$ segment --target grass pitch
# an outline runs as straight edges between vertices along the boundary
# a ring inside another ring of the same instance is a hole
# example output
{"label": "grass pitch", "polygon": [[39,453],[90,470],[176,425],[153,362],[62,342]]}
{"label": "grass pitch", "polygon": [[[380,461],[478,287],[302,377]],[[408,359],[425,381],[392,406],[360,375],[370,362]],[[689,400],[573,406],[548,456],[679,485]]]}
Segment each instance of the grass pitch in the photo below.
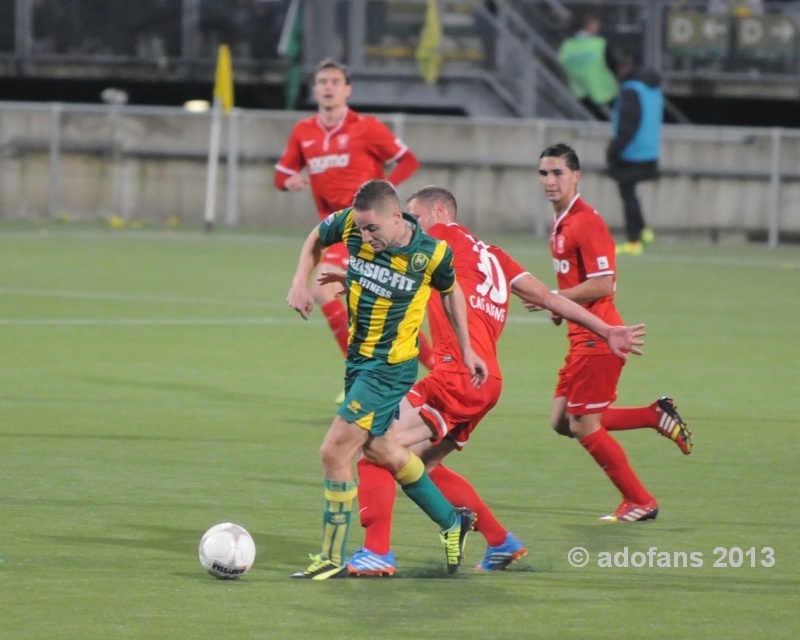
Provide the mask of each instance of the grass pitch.
{"label": "grass pitch", "polygon": [[[659,520],[638,525],[602,525],[595,520],[619,503],[615,489],[578,444],[553,434],[547,425],[553,387],[567,347],[564,331],[526,313],[517,301],[499,348],[506,381],[502,400],[450,466],[470,478],[504,523],[526,542],[531,554],[506,572],[488,575],[469,571],[486,549],[479,534],[470,537],[466,568],[447,579],[436,529],[401,493],[398,497],[393,545],[400,569],[395,579],[294,582],[287,577],[318,550],[323,499],[317,448],[335,410],[332,400],[340,389],[343,363],[318,312],[305,324],[284,303],[302,237],[297,233],[128,231],[78,225],[4,224],[0,228],[0,633],[5,640],[36,638],[573,638],[796,637],[800,616],[799,470],[800,252],[796,249],[657,244],[642,257],[620,259],[618,305],[626,321],[648,323],[646,357],[631,359],[622,376],[618,406],[648,404],[661,394],[673,395],[695,434],[696,448],[689,458],[650,429],[617,434],[636,470],[661,503]],[[219,582],[204,573],[197,560],[197,543],[208,526],[228,519],[250,530],[259,550],[254,568],[238,582]],[[598,567],[598,553],[623,551],[702,552],[701,568]],[[520,236],[495,239],[547,283],[555,283],[546,243]],[[716,547],[755,549],[755,566],[714,568]],[[566,556],[574,546],[588,549],[592,560],[583,568],[572,568]],[[357,549],[364,537],[356,523],[347,548]],[[775,566],[762,567],[765,546],[774,549]]]}

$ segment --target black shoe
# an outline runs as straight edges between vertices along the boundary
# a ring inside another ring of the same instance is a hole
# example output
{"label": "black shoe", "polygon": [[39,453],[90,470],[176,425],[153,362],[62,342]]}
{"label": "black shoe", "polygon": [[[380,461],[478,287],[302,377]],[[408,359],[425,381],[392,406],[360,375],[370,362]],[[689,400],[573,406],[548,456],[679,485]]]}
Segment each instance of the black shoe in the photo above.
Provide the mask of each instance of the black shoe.
{"label": "black shoe", "polygon": [[446,530],[440,530],[440,538],[445,547],[446,552],[447,570],[448,574],[453,574],[457,572],[458,568],[463,560],[467,535],[473,529],[476,518],[475,514],[470,510],[466,508],[456,508],[455,512],[456,516],[456,521],[453,526]]}
{"label": "black shoe", "polygon": [[321,555],[310,554],[309,557],[312,561],[308,568],[294,573],[290,577],[293,579],[299,579],[322,580],[347,577],[347,565],[340,566],[335,564],[329,559],[325,558]]}

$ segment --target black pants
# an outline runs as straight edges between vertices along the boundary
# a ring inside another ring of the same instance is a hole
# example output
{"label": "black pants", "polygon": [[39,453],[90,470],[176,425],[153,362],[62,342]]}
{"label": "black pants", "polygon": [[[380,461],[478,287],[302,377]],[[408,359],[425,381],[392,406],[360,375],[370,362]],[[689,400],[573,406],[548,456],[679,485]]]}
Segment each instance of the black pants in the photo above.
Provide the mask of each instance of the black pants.
{"label": "black pants", "polygon": [[618,185],[621,198],[623,202],[624,214],[628,241],[633,242],[640,241],[642,229],[646,226],[643,217],[639,200],[636,194],[636,181],[618,181]]}

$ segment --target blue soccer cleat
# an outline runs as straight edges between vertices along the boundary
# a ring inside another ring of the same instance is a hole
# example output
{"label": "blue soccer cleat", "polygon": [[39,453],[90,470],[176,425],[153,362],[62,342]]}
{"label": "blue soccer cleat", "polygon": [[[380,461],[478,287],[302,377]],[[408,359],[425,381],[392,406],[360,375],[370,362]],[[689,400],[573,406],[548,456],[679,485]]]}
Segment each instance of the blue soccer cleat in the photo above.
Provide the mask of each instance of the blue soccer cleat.
{"label": "blue soccer cleat", "polygon": [[508,532],[504,542],[501,546],[488,546],[484,559],[481,564],[474,568],[478,571],[498,571],[503,570],[517,559],[527,555],[527,550],[525,546],[512,532]]}
{"label": "blue soccer cleat", "polygon": [[380,555],[365,548],[357,550],[346,562],[349,576],[390,576],[394,574],[396,570],[396,563],[391,550],[386,555]]}

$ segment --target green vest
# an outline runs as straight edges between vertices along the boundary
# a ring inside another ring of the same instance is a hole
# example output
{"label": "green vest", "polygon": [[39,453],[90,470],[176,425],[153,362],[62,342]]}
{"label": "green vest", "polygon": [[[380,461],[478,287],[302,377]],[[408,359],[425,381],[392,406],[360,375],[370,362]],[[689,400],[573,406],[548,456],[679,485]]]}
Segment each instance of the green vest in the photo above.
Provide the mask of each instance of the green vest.
{"label": "green vest", "polygon": [[558,56],[559,60],[566,69],[569,77],[569,89],[578,101],[588,96],[595,104],[605,104],[610,102],[619,95],[617,83],[605,60],[606,40],[598,36],[580,36],[567,39],[561,45]]}

